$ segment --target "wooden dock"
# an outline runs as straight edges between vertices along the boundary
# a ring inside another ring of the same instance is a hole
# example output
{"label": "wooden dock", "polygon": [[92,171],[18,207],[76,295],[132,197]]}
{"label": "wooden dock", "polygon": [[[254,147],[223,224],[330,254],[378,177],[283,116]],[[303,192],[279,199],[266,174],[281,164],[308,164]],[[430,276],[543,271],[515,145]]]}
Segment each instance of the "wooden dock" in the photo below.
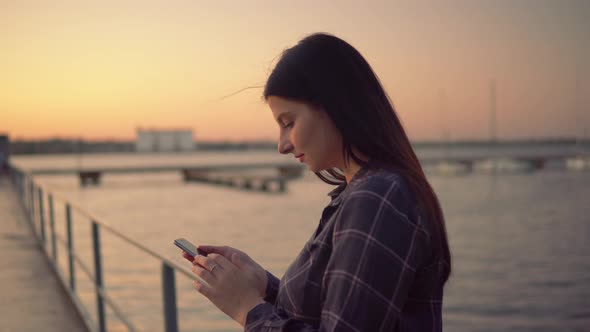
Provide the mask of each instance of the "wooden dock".
{"label": "wooden dock", "polygon": [[86,326],[62,285],[41,248],[36,241],[8,177],[0,175],[0,268],[1,272],[0,277],[0,332],[25,331],[54,331],[58,332],[71,331],[87,331]]}

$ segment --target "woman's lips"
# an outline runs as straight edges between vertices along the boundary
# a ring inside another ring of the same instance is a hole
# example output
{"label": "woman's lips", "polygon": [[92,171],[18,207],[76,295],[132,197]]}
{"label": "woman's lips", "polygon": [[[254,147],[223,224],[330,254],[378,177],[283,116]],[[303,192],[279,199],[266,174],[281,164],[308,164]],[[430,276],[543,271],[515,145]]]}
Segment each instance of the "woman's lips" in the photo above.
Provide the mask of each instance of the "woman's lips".
{"label": "woman's lips", "polygon": [[295,157],[298,159],[299,159],[300,162],[303,162],[304,156],[304,154],[301,154]]}

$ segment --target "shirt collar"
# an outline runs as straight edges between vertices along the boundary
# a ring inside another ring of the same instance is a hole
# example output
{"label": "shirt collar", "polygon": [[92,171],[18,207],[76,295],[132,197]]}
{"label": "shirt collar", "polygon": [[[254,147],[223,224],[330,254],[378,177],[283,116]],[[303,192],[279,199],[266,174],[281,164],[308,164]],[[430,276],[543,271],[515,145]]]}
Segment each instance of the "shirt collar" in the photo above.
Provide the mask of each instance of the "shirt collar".
{"label": "shirt collar", "polygon": [[369,175],[372,168],[368,165],[358,170],[352,178],[349,184],[345,182],[339,185],[334,189],[328,193],[331,198],[330,206],[334,206],[339,204],[343,199],[347,197],[349,193]]}

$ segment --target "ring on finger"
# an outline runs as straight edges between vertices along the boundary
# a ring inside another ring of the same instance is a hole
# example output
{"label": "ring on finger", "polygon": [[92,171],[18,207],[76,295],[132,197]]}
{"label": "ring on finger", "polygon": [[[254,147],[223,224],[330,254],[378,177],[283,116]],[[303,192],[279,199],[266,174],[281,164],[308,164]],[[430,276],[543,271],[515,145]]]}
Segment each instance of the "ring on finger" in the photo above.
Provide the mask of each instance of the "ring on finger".
{"label": "ring on finger", "polygon": [[210,269],[209,271],[212,273],[213,273],[213,271],[217,266],[217,264],[213,264]]}

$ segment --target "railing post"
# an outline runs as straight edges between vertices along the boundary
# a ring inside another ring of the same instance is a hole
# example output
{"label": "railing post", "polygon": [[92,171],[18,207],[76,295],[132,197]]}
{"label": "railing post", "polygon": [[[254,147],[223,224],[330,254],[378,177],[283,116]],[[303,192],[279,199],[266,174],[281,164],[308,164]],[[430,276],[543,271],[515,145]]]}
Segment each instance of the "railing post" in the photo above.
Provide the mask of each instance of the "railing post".
{"label": "railing post", "polygon": [[30,201],[31,203],[30,196],[30,182],[28,177],[26,177],[24,182],[25,190],[25,200],[26,198],[25,206],[27,210],[29,219],[30,219],[31,215],[31,206]]}
{"label": "railing post", "polygon": [[71,208],[70,203],[66,203],[66,216],[67,238],[68,254],[70,285],[70,289],[75,292],[75,279],[74,258],[74,251],[72,234],[71,213]]}
{"label": "railing post", "polygon": [[38,196],[39,208],[40,226],[41,238],[44,249],[45,248],[46,238],[45,234],[44,219],[44,204],[43,192],[42,188],[38,188]]}
{"label": "railing post", "polygon": [[22,205],[24,202],[24,187],[23,178],[23,174],[20,170],[18,173],[18,185],[21,202]]}
{"label": "railing post", "polygon": [[175,278],[174,269],[172,268],[164,262],[162,264],[162,279],[163,301],[164,320],[165,326],[165,332],[178,332],[177,317],[177,308],[176,297]]}
{"label": "railing post", "polygon": [[35,223],[35,191],[34,184],[32,178],[29,177],[29,204],[30,222],[32,226],[33,230],[36,230]]}
{"label": "railing post", "polygon": [[25,178],[24,173],[21,172],[20,175],[20,182],[21,192],[22,204],[25,205],[26,205],[25,198],[26,186],[25,182]]}
{"label": "railing post", "polygon": [[21,173],[21,180],[20,178],[21,184],[22,204],[26,207],[27,205],[25,196],[26,192],[26,185],[25,178],[26,180],[24,173]]}
{"label": "railing post", "polygon": [[57,254],[56,241],[54,213],[54,206],[52,194],[49,194],[48,197],[49,211],[49,215],[50,231],[51,239],[52,255],[55,266],[57,266]]}
{"label": "railing post", "polygon": [[101,294],[101,290],[103,286],[102,273],[102,269],[101,254],[99,225],[94,221],[92,221],[92,231],[94,255],[95,269],[95,285],[96,289],[97,311],[98,324],[99,332],[105,332],[106,330],[105,317],[104,302]]}
{"label": "railing post", "polygon": [[17,180],[16,173],[13,167],[9,166],[8,169],[9,174],[11,182],[12,182],[13,187],[16,187]]}
{"label": "railing post", "polygon": [[22,174],[19,169],[18,171],[15,169],[14,169],[17,175],[17,186],[19,197],[19,204],[20,204],[22,208],[23,206],[24,201],[23,196],[22,175]]}
{"label": "railing post", "polygon": [[17,172],[15,168],[15,171],[17,175],[17,185],[19,196],[19,202],[22,207],[24,202],[23,191],[22,176],[22,172],[18,171]]}

